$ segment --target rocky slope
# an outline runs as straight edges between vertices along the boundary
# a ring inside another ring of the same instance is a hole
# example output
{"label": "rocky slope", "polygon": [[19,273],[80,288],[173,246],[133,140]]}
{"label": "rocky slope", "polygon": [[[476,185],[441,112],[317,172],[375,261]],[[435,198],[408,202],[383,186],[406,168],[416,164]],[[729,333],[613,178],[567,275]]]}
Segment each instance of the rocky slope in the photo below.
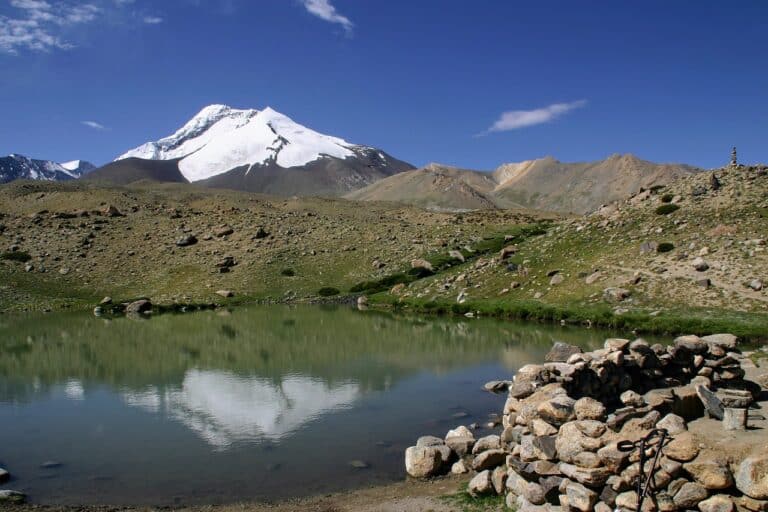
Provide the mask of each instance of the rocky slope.
{"label": "rocky slope", "polygon": [[433,164],[418,170],[389,177],[348,195],[349,199],[396,201],[416,205],[460,210],[465,209],[523,207],[566,213],[586,213],[602,205],[628,196],[644,188],[668,183],[678,177],[699,171],[691,166],[679,164],[658,164],[640,159],[632,155],[613,155],[604,160],[582,163],[562,163],[551,157],[517,163],[504,164],[490,174]]}
{"label": "rocky slope", "polygon": [[40,308],[58,304],[92,304],[106,294],[123,299],[147,296],[158,302],[219,301],[216,290],[232,290],[236,300],[317,296],[322,286],[368,294],[372,303],[383,300],[407,307],[424,307],[521,315],[616,325],[625,318],[642,320],[644,326],[662,325],[667,318],[690,325],[718,318],[754,329],[768,324],[766,233],[768,229],[768,171],[763,167],[726,169],[687,176],[607,206],[587,216],[563,218],[529,211],[488,209],[469,212],[438,212],[388,203],[371,202],[364,207],[347,200],[311,198],[284,199],[180,184],[148,184],[109,188],[94,182],[42,183],[21,182],[0,187],[0,267],[0,306],[4,309]]}
{"label": "rocky slope", "polygon": [[498,208],[492,194],[497,184],[490,174],[432,163],[420,169],[404,172],[376,182],[364,188],[345,195],[350,200],[400,202],[434,210],[455,210],[453,211]]}
{"label": "rocky slope", "polygon": [[546,234],[513,247],[504,255],[488,258],[415,282],[400,292],[399,298],[405,301],[493,302],[503,308],[523,300],[588,308],[610,307],[610,316],[641,313],[652,316],[670,308],[686,315],[717,310],[768,312],[768,295],[764,284],[768,281],[768,167],[758,166],[721,169],[682,177],[664,186],[653,187],[626,200],[612,203],[589,215],[560,222],[552,226]]}
{"label": "rocky slope", "polygon": [[78,160],[63,163],[59,163],[47,160],[38,160],[15,154],[0,158],[0,183],[6,183],[18,179],[53,181],[62,181],[76,179],[81,177],[95,169],[94,165],[86,161]]}
{"label": "rocky slope", "polygon": [[375,148],[349,143],[342,139],[318,133],[269,108],[260,111],[252,109],[242,110],[223,105],[211,105],[203,109],[175,133],[158,141],[148,142],[122,155],[113,163],[102,168],[94,174],[94,178],[115,183],[129,183],[134,177],[189,182],[206,186],[282,195],[339,195],[360,188],[380,179],[414,167]]}
{"label": "rocky slope", "polygon": [[107,294],[118,300],[147,296],[157,303],[226,301],[214,292],[225,289],[235,292],[234,300],[316,297],[321,287],[334,287],[344,292],[371,274],[382,275],[418,254],[441,250],[450,243],[470,244],[479,237],[476,224],[483,221],[488,229],[501,229],[536,218],[522,212],[498,211],[466,215],[459,219],[449,213],[426,212],[416,208],[385,204],[361,205],[350,201],[318,198],[280,198],[190,185],[154,182],[121,187],[106,186],[97,182],[80,180],[64,183],[17,182],[0,187],[0,310],[40,309],[53,307],[93,305]]}

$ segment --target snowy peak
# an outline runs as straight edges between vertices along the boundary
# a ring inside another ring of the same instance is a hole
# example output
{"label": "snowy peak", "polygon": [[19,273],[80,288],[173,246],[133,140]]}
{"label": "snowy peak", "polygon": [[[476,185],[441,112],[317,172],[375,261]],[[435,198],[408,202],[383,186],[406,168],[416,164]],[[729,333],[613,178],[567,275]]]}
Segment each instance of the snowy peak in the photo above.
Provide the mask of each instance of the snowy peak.
{"label": "snowy peak", "polygon": [[6,183],[18,179],[24,179],[54,181],[62,181],[80,178],[96,168],[93,164],[80,160],[74,160],[69,162],[61,163],[45,160],[32,159],[22,155],[13,154],[0,158],[0,183]]}
{"label": "snowy peak", "polygon": [[137,158],[148,160],[178,160],[179,171],[190,182],[204,180],[246,166],[249,173],[252,167],[272,165],[282,168],[302,167],[314,161],[327,157],[347,159],[369,148],[348,143],[343,139],[322,134],[297,123],[288,117],[268,107],[260,111],[252,109],[235,109],[229,106],[216,104],[205,107],[172,135],[153,142],[148,142],[120,156],[116,159]]}

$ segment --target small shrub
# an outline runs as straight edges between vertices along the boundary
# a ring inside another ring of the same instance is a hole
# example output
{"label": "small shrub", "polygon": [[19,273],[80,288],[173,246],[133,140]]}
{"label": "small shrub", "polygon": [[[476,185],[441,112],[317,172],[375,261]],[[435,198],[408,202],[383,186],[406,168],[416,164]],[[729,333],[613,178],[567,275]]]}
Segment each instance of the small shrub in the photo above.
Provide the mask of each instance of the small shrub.
{"label": "small shrub", "polygon": [[30,261],[33,258],[26,252],[15,251],[13,252],[7,252],[0,254],[0,259],[12,261],[22,262],[22,263]]}
{"label": "small shrub", "polygon": [[671,194],[664,194],[661,198],[662,203],[669,203],[673,200],[674,196]]}
{"label": "small shrub", "polygon": [[287,268],[282,270],[281,271],[281,275],[289,277],[291,277],[295,276],[295,272],[293,269]]}
{"label": "small shrub", "polygon": [[677,204],[669,203],[659,206],[654,212],[658,215],[666,215],[670,214],[674,212],[680,208]]}
{"label": "small shrub", "polygon": [[650,189],[652,192],[656,192],[660,190],[665,188],[665,185],[658,184],[650,187]]}
{"label": "small shrub", "polygon": [[328,297],[338,295],[340,294],[340,290],[336,288],[332,287],[324,287],[318,290],[318,295],[322,297]]}
{"label": "small shrub", "polygon": [[674,244],[669,242],[663,242],[658,244],[657,248],[657,252],[662,253],[671,252],[674,248]]}

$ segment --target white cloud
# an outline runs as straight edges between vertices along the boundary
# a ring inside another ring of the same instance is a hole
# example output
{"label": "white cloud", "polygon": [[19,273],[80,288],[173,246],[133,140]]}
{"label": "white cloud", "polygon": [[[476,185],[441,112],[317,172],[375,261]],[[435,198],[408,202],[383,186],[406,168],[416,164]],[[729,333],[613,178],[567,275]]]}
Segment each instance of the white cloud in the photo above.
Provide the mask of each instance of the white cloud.
{"label": "white cloud", "polygon": [[330,2],[330,0],[300,0],[309,13],[323,20],[341,25],[349,36],[351,34],[354,25],[350,19],[337,12],[335,8]]}
{"label": "white cloud", "polygon": [[486,135],[490,133],[508,131],[549,122],[564,115],[572,110],[583,107],[587,104],[587,100],[579,100],[568,103],[557,103],[545,107],[532,110],[519,110],[503,112],[497,121],[494,122],[492,126],[478,135]]}
{"label": "white cloud", "polygon": [[65,39],[65,35],[73,27],[91,24],[112,15],[113,20],[117,16],[135,23],[154,24],[162,23],[165,19],[126,8],[134,4],[135,0],[9,0],[9,5],[18,11],[12,15],[0,15],[0,54],[18,55],[21,51],[42,52],[49,52],[53,50],[68,50],[76,47]]}
{"label": "white cloud", "polygon": [[95,121],[82,121],[81,124],[82,124],[93,129],[101,131],[105,131],[109,129],[105,126]]}
{"label": "white cloud", "polygon": [[103,10],[92,3],[82,2],[51,2],[44,0],[10,0],[10,5],[20,11],[15,17],[0,16],[0,53],[16,55],[22,50],[46,52],[56,49],[70,49],[75,46],[62,39],[60,33],[63,27],[90,23],[97,19]]}

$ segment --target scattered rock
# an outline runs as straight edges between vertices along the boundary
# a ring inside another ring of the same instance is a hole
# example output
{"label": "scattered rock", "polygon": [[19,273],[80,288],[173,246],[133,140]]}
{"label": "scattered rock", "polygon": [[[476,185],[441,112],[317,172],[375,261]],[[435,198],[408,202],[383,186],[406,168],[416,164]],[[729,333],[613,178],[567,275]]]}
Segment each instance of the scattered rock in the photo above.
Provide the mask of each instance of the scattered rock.
{"label": "scattered rock", "polygon": [[606,300],[613,302],[620,302],[625,300],[630,297],[631,293],[629,290],[623,288],[611,287],[607,288],[603,291],[603,295]]}
{"label": "scattered rock", "polygon": [[215,292],[218,295],[225,298],[230,298],[234,296],[234,292],[230,290],[219,290]]}
{"label": "scattered rock", "polygon": [[153,305],[149,300],[145,299],[141,299],[130,303],[125,307],[125,312],[129,314],[137,314],[148,313],[152,311]]}
{"label": "scattered rock", "polygon": [[698,257],[693,260],[692,265],[696,271],[702,272],[707,270],[710,268],[708,263],[702,258]]}
{"label": "scattered rock", "polygon": [[193,245],[198,242],[197,238],[191,234],[181,236],[176,242],[176,245],[180,247],[185,247]]}

